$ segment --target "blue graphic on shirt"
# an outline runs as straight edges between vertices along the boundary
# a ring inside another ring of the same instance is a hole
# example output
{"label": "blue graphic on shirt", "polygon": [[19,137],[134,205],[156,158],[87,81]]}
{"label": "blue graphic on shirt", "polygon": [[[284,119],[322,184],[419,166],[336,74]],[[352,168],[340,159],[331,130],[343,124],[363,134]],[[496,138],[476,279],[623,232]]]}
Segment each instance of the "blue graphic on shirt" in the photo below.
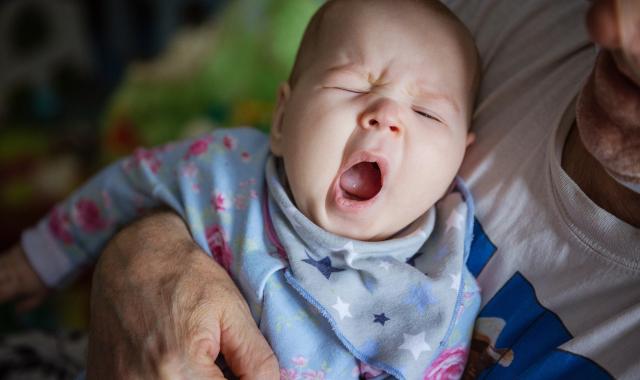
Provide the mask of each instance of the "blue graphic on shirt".
{"label": "blue graphic on shirt", "polygon": [[[590,359],[557,348],[573,337],[559,317],[553,312],[545,308],[538,300],[534,287],[520,272],[513,275],[484,307],[479,313],[476,324],[467,367],[464,378],[492,379],[516,378],[524,379],[612,379],[611,375]],[[496,250],[495,246],[486,235],[477,219],[474,228],[474,239],[468,263],[470,271],[476,275],[480,273]]]}
{"label": "blue graphic on shirt", "polygon": [[477,277],[497,249],[485,233],[483,228],[477,219],[475,217],[473,232],[473,240],[471,244],[471,254],[467,261],[467,266],[470,272],[476,277]]}

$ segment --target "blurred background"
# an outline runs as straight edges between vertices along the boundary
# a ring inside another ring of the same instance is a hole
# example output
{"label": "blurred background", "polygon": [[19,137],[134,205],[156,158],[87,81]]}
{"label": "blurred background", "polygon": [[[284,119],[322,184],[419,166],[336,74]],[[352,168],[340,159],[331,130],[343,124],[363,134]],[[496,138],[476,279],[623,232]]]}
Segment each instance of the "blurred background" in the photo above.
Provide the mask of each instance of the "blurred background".
{"label": "blurred background", "polygon": [[[0,253],[18,241],[22,230],[36,223],[49,209],[101,167],[141,146],[155,145],[223,126],[251,125],[267,130],[278,84],[286,79],[306,23],[322,0],[0,0],[0,226]],[[34,328],[52,331],[83,330],[87,327],[90,272],[89,268],[69,289],[57,292],[44,306],[26,314],[15,314],[11,305],[0,306],[0,336]]]}

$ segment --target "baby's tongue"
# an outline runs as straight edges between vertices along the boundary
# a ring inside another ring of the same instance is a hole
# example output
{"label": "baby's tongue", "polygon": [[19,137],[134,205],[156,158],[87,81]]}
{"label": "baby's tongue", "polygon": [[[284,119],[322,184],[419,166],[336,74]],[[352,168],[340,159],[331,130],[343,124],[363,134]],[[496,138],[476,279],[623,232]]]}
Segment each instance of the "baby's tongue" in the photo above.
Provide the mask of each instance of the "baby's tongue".
{"label": "baby's tongue", "polygon": [[342,174],[340,181],[341,188],[350,195],[363,200],[372,199],[380,190],[382,185],[381,182],[381,174],[378,166],[376,163],[368,162],[362,162],[355,165]]}

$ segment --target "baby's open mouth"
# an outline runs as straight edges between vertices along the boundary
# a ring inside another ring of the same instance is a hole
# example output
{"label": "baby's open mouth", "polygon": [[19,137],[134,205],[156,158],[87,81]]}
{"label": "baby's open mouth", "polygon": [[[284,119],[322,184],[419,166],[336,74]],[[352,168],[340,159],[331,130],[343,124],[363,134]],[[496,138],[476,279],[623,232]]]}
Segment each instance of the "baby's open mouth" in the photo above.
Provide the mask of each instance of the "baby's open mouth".
{"label": "baby's open mouth", "polygon": [[344,193],[347,199],[358,201],[365,201],[373,198],[379,193],[382,187],[382,174],[379,165],[375,162],[359,162],[351,167],[342,174],[340,178],[340,186]]}

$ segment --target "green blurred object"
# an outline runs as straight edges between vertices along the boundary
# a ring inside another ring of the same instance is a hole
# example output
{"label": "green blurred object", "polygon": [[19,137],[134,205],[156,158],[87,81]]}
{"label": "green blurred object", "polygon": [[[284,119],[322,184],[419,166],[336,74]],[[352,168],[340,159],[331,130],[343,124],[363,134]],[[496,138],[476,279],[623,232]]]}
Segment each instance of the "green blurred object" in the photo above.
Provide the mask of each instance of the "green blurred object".
{"label": "green blurred object", "polygon": [[46,132],[41,131],[34,128],[23,127],[21,128],[0,130],[0,162],[16,159],[18,157],[26,155],[32,156],[38,154],[44,154],[49,143],[49,137]]}
{"label": "green blurred object", "polygon": [[239,0],[232,3],[219,17],[197,28],[183,31],[178,34],[162,57],[149,63],[133,65],[128,72],[124,83],[114,97],[106,117],[105,137],[103,143],[106,162],[128,153],[135,147],[141,145],[156,145],[202,131],[190,124],[194,120],[209,120],[209,127],[249,125],[268,131],[278,85],[287,78],[305,27],[311,16],[321,4],[322,0]]}
{"label": "green blurred object", "polygon": [[[163,54],[151,62],[133,64],[128,70],[125,79],[111,100],[104,117],[100,160],[103,164],[130,153],[135,147],[161,144],[218,126],[250,125],[268,130],[278,85],[287,78],[306,24],[323,0],[233,0],[220,16],[200,26],[179,32]],[[21,125],[14,128],[0,130],[0,172],[12,180],[0,180],[0,204],[4,207],[5,219],[14,222],[4,227],[7,241],[16,241],[23,226],[32,225],[56,203],[89,175],[86,160],[79,156],[66,157],[69,140],[58,136],[59,129],[44,130]],[[71,288],[58,293],[35,311],[17,316],[10,305],[0,305],[0,333],[36,327],[47,329],[82,329],[87,327],[90,275],[85,275]],[[85,147],[84,141],[72,133],[74,143]],[[94,147],[95,141],[87,141],[86,146]],[[9,231],[15,223],[15,231]],[[91,161],[91,170],[96,162]]]}

